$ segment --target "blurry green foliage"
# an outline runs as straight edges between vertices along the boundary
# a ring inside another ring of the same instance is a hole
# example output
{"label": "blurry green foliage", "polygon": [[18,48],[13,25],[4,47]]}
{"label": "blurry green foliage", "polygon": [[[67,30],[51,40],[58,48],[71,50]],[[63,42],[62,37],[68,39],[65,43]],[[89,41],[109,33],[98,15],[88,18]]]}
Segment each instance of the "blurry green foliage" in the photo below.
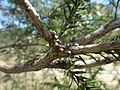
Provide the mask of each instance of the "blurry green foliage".
{"label": "blurry green foliage", "polygon": [[[50,29],[56,31],[60,38],[63,42],[67,42],[75,38],[86,35],[87,34],[96,30],[114,17],[113,4],[109,3],[108,5],[104,5],[96,2],[91,2],[91,0],[30,0],[30,1],[39,14],[44,25],[45,25]],[[1,0],[0,3],[0,12],[1,18],[5,18],[0,21],[1,25],[0,26],[0,47],[8,46],[8,47],[6,48],[2,48],[0,51],[0,58],[5,59],[9,59],[12,57],[16,56],[18,61],[21,60],[28,60],[34,57],[41,56],[41,57],[51,48],[45,45],[49,44],[44,40],[41,38],[41,34],[37,32],[37,31],[34,27],[29,20],[29,19],[23,12],[20,8],[20,7],[15,5],[14,0]],[[57,77],[59,77],[59,73],[55,77],[54,75],[50,76],[49,74],[53,71],[45,73],[43,79],[48,79],[48,77],[52,77],[52,81],[50,78],[49,80],[44,82],[40,82],[41,79],[37,78],[37,76],[33,73],[25,73],[21,75],[5,75],[1,73],[0,83],[1,90],[55,90],[111,90],[112,87],[108,87],[102,80],[97,80],[97,76],[102,69],[99,67],[87,69],[84,70],[86,71],[79,71],[73,72],[74,66],[69,70],[64,72],[65,71],[60,71],[60,73],[65,73],[62,78],[58,80]],[[118,40],[120,36],[119,36],[118,32],[113,32],[113,33],[109,35],[109,34],[95,41],[94,43],[99,43],[110,40]],[[77,59],[80,59],[85,63],[83,58],[80,55],[79,58],[73,57],[63,58],[66,60],[71,60],[73,61]],[[114,51],[119,55],[120,55],[120,51]],[[9,47],[10,45],[14,45],[11,47]],[[114,0],[109,0],[112,1],[116,1]],[[85,76],[88,75],[89,77]],[[34,45],[31,44],[36,44]]]}

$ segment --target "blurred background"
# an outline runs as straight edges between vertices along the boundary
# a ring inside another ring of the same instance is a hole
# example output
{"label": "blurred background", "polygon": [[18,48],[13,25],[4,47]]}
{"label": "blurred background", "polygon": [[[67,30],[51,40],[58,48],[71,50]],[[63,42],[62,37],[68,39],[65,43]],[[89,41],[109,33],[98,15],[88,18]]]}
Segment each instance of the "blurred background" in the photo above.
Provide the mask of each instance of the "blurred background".
{"label": "blurred background", "polygon": [[[103,25],[114,18],[119,18],[120,14],[120,5],[118,4],[118,0],[29,0],[33,6],[39,14],[43,23],[50,29],[57,32],[58,35],[60,35],[60,40],[64,42],[68,42],[79,36],[85,35],[98,29]],[[120,67],[119,69],[120,62],[115,62],[110,64],[101,66],[83,69],[77,70],[73,72],[71,71],[72,69],[68,70],[54,69],[45,69],[38,71],[29,72],[17,74],[7,74],[0,72],[0,90],[120,90]],[[47,42],[42,38],[40,33],[38,33],[34,26],[31,23],[29,19],[20,8],[20,7],[15,4],[13,0],[0,0],[0,60],[5,61],[9,63],[21,62],[22,61],[29,60],[33,58],[42,57],[50,48]],[[115,32],[111,32],[101,38],[93,42],[95,43],[100,43],[108,41],[120,39],[120,28],[113,31]],[[98,54],[94,54],[86,55],[76,55],[72,57],[61,58],[64,60],[69,60],[74,61],[78,59],[84,60],[88,60],[92,58],[92,55],[98,61],[102,56]],[[120,56],[120,51],[117,51],[117,56]],[[65,24],[66,21],[69,24]],[[106,54],[103,55],[106,56]]]}

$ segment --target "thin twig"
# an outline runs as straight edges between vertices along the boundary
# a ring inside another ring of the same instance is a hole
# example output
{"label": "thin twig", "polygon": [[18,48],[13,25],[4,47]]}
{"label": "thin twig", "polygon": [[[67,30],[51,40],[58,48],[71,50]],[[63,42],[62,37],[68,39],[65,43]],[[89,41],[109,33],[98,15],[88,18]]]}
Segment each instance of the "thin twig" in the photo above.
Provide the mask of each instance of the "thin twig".
{"label": "thin twig", "polygon": [[115,14],[114,19],[118,18],[117,17],[118,6],[120,1],[120,0],[118,0],[116,5],[115,6]]}

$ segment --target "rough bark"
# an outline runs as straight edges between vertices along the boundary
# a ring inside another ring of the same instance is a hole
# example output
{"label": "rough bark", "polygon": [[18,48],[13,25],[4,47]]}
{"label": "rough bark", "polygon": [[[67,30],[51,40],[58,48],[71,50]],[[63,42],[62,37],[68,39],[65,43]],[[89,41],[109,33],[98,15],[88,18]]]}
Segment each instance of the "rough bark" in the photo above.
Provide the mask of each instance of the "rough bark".
{"label": "rough bark", "polygon": [[[77,39],[76,39],[72,42],[69,43],[69,45],[65,45],[60,42],[58,36],[57,38],[56,33],[49,30],[43,25],[40,18],[38,14],[32,6],[28,0],[15,0],[17,5],[19,5],[28,17],[32,22],[32,23],[36,28],[42,35],[45,40],[48,41],[49,44],[52,48],[48,51],[46,55],[45,55],[41,58],[37,58],[30,60],[28,60],[24,62],[13,64],[8,64],[4,62],[0,62],[0,71],[7,73],[18,73],[31,71],[35,71],[40,70],[44,68],[58,68],[67,69],[74,65],[75,65],[75,69],[76,68],[80,68],[78,69],[84,68],[97,66],[107,64],[112,62],[117,61],[117,59],[112,57],[113,58],[107,58],[103,59],[98,62],[95,61],[87,64],[88,65],[76,65],[73,62],[59,61],[56,63],[50,63],[54,61],[52,60],[58,59],[64,57],[68,57],[72,55],[76,55],[84,53],[98,53],[106,51],[115,50],[120,49],[120,41],[113,41],[100,44],[85,45],[90,43],[98,38],[102,37],[103,36],[113,30],[120,27],[120,19],[115,20],[105,25],[101,28],[81,38]],[[76,44],[77,42],[77,46]],[[71,45],[72,43],[72,47]]]}
{"label": "rough bark", "polygon": [[[48,68],[52,67],[51,68],[55,67],[57,68],[56,63],[54,67],[54,63],[53,66],[51,66],[51,62],[56,59],[62,58],[63,57],[67,57],[72,55],[76,55],[84,53],[94,53],[98,52],[96,53],[100,52],[98,53],[105,51],[114,50],[120,48],[120,41],[110,41],[112,42],[102,43],[104,44],[93,45],[79,46],[75,47],[73,46],[66,50],[62,52],[57,52],[53,50],[50,50],[43,58],[39,59],[38,58],[36,59],[29,60],[25,62],[17,63],[13,65],[9,65],[5,63],[1,62],[3,63],[0,63],[0,71],[7,73],[18,73],[31,71],[35,71],[40,70],[44,68]],[[104,59],[100,62],[96,62],[95,60],[94,64],[92,61],[89,65],[88,63],[88,67],[91,66],[89,67],[105,64],[109,64],[107,62],[109,62],[110,63],[118,60],[116,59],[110,59],[112,61],[108,61],[109,60],[109,58],[106,63],[106,58],[104,62]],[[60,62],[60,65],[59,63],[57,64],[59,67],[59,65],[63,66],[64,69],[65,67],[66,65],[66,69],[67,68],[74,65],[73,63],[69,63],[65,64],[64,62]],[[85,68],[84,64],[83,66],[79,65],[81,66],[77,65],[77,66],[75,65],[77,69],[78,66],[82,68]],[[71,50],[72,53],[67,53]]]}
{"label": "rough bark", "polygon": [[[82,61],[80,60],[75,62],[73,61],[74,62],[70,61],[61,61],[55,62],[55,63],[45,67],[48,68],[52,68],[65,69],[71,69],[69,68],[74,67],[74,69],[78,69],[89,68],[93,67],[98,66],[109,64],[113,62],[119,61],[120,60],[113,57],[108,57],[110,58],[100,59],[100,60],[96,62],[94,59],[88,60],[87,59],[86,64]],[[74,64],[77,62],[78,62],[78,64]]]}
{"label": "rough bark", "polygon": [[80,45],[84,45],[89,44],[95,40],[99,38],[112,31],[117,28],[120,28],[120,19],[117,19],[109,22],[108,23],[97,30],[96,30],[93,32],[85,36],[83,36],[79,38],[72,41],[72,44],[74,42],[75,43],[79,43]]}
{"label": "rough bark", "polygon": [[60,44],[60,40],[59,42],[58,38],[55,37],[57,37],[55,32],[51,30],[50,30],[45,26],[43,25],[41,19],[39,15],[31,4],[28,0],[15,0],[16,4],[20,6],[23,11],[24,11],[28,18],[30,18],[30,19],[32,23],[35,27],[42,35],[45,40],[48,41],[48,42],[51,47],[55,47],[56,42],[58,44]]}
{"label": "rough bark", "polygon": [[73,54],[86,53],[94,53],[108,51],[113,50],[120,49],[120,40],[116,40],[114,41],[106,42],[101,44],[97,44],[87,45],[77,46],[73,46],[69,47],[69,49],[72,53]]}

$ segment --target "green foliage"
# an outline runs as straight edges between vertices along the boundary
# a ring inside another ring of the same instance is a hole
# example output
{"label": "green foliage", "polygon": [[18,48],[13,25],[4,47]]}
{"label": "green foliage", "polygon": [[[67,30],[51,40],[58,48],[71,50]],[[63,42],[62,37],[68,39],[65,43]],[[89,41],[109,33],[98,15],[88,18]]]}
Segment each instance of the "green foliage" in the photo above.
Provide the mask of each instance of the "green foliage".
{"label": "green foliage", "polygon": [[[91,2],[91,0],[30,0],[30,1],[39,14],[44,25],[45,25],[50,29],[56,31],[63,43],[87,34],[98,29],[101,25],[104,25],[107,21],[112,20],[110,19],[114,17],[115,10],[114,12],[113,9],[116,4],[114,5],[114,2],[109,3],[109,5],[106,5],[100,4],[96,2]],[[0,12],[1,18],[5,18],[1,20],[0,31],[0,58],[5,59],[10,59],[15,56],[19,61],[24,60],[29,60],[35,57],[36,59],[38,55],[42,57],[50,48],[50,47],[46,45],[48,44],[46,41],[41,38],[41,34],[37,32],[37,31],[31,23],[28,18],[19,7],[15,5],[14,0],[1,0],[0,3]],[[111,87],[108,87],[102,80],[98,80],[97,77],[103,69],[99,68],[100,67],[86,69],[82,71],[83,70],[74,71],[74,66],[67,71],[65,73],[64,71],[60,71],[60,73],[64,73],[63,78],[59,79],[58,80],[59,74],[58,72],[58,76],[50,75],[47,71],[48,75],[43,79],[47,79],[47,77],[54,77],[51,81],[51,79],[45,82],[40,83],[40,79],[35,79],[35,75],[33,74],[26,73],[23,75],[6,75],[1,76],[0,81],[0,85],[4,85],[2,89],[1,90],[52,90],[56,88],[58,89],[56,90],[110,90]],[[94,43],[100,43],[113,40],[117,40],[120,39],[120,32],[116,30],[116,32],[113,32],[95,41]],[[86,64],[85,60],[83,60],[87,58],[79,55],[77,56],[79,57],[72,57],[64,58],[64,60],[68,60],[75,61],[80,60]],[[99,58],[95,59],[90,53],[89,57],[97,61],[97,60],[101,57],[97,55]],[[118,54],[116,55],[120,56],[120,51],[116,50],[113,54]],[[113,1],[115,0],[111,0],[109,1]],[[48,88],[46,89],[46,87],[50,87]]]}

